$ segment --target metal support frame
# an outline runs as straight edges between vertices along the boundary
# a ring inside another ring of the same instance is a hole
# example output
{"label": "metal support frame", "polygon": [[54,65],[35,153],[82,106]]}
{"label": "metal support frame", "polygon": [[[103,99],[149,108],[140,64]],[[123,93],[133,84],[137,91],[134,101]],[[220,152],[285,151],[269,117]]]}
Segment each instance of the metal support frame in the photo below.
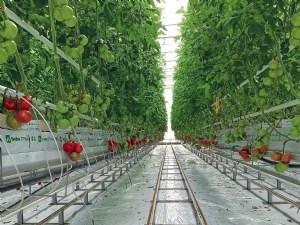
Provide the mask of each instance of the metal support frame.
{"label": "metal support frame", "polygon": [[17,215],[17,223],[20,224],[24,224],[24,214],[23,210],[20,210]]}
{"label": "metal support frame", "polygon": [[236,181],[237,176],[237,172],[235,171],[233,171],[233,179],[232,177],[233,181]]}
{"label": "metal support frame", "polygon": [[272,203],[273,201],[273,195],[268,189],[267,194],[267,201],[268,203]]}
{"label": "metal support frame", "polygon": [[[244,173],[232,170],[233,174],[232,179],[236,181],[237,183],[236,177],[239,176],[246,180],[247,184],[246,185],[247,190],[251,190],[251,183],[261,188],[267,192],[267,203],[273,204],[273,195],[274,195],[288,203],[298,208],[300,208],[300,203],[296,201],[292,198],[288,197],[281,193],[275,191],[276,189],[280,190],[284,189],[282,187],[283,180],[277,179],[276,180],[277,185],[275,186],[275,190],[260,182],[263,182],[261,181],[259,182],[254,179],[250,179],[248,176],[243,174]],[[222,156],[220,156],[220,161],[216,161],[216,168],[218,168],[218,164],[220,164],[223,168],[223,172],[226,167],[230,168],[226,164],[221,162],[222,160]],[[261,176],[263,172],[259,171],[258,172],[257,174],[258,178],[257,180],[263,180]],[[246,174],[248,173],[248,168],[246,165],[243,169],[246,171]],[[269,176],[274,178],[274,176],[270,175]],[[217,159],[217,154],[216,157]],[[285,193],[288,194],[290,193]]]}
{"label": "metal support frame", "polygon": [[276,181],[276,185],[277,189],[282,190],[283,189],[282,186],[282,182],[281,181],[277,179]]}
{"label": "metal support frame", "polygon": [[249,180],[247,179],[246,183],[247,182],[246,188],[248,189],[246,190],[249,190],[251,189],[251,184]]}
{"label": "metal support frame", "polygon": [[58,216],[58,224],[61,225],[65,224],[64,221],[64,211],[61,211]]}
{"label": "metal support frame", "polygon": [[75,187],[75,191],[78,191],[80,189],[79,182],[77,182]]}
{"label": "metal support frame", "polygon": [[258,180],[261,180],[262,179],[261,172],[259,170],[257,174]]}
{"label": "metal support frame", "polygon": [[226,174],[226,168],[223,164],[223,173]]}
{"label": "metal support frame", "polygon": [[0,186],[3,186],[3,170],[2,155],[2,149],[0,146]]}
{"label": "metal support frame", "polygon": [[[71,206],[76,205],[91,204],[88,197],[89,193],[94,190],[99,191],[104,191],[106,186],[105,182],[110,182],[116,181],[116,174],[126,168],[128,169],[128,165],[132,165],[129,163],[135,160],[134,159],[130,159],[116,170],[109,176],[105,175],[105,180],[97,181],[93,178],[95,184],[91,188],[84,189],[85,191],[77,196],[77,197],[67,202],[59,202],[58,199],[59,196],[58,193],[64,191],[64,187],[58,190],[54,193],[49,196],[42,196],[45,197],[51,198],[51,202],[50,205],[61,205],[64,206],[54,211],[49,215],[36,224],[40,225],[45,224],[56,217],[58,217],[58,224],[64,224],[64,211]],[[24,218],[23,214],[25,209],[27,209],[30,205],[22,207],[18,212],[12,212],[1,219],[8,219],[14,217],[12,216],[17,216],[17,221],[19,225],[24,224]],[[79,186],[79,180],[73,183],[73,185],[76,186],[76,190],[81,190]],[[147,151],[139,152],[143,157],[147,153],[153,149],[148,148]],[[99,172],[95,171],[96,174],[100,173],[104,173],[104,169],[100,170],[99,168]],[[92,178],[90,176],[85,178],[81,178],[80,180],[85,179],[88,181]],[[83,199],[83,203],[77,203],[78,199]],[[36,202],[36,205],[43,200],[41,199]],[[107,180],[112,176],[112,181]],[[101,189],[97,189],[98,186],[101,186]]]}

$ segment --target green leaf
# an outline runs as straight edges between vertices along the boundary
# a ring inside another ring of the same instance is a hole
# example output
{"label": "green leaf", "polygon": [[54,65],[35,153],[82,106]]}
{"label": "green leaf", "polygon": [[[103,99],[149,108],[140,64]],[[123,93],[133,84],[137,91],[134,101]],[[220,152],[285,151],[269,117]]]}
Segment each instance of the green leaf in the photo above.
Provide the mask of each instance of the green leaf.
{"label": "green leaf", "polygon": [[184,14],[185,12],[184,8],[182,6],[180,9],[176,11],[176,14]]}

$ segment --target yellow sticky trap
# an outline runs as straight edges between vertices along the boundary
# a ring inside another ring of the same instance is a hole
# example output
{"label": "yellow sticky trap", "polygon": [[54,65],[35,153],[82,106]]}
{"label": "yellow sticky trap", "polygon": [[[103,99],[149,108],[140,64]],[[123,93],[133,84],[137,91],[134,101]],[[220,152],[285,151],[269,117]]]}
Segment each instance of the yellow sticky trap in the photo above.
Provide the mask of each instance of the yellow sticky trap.
{"label": "yellow sticky trap", "polygon": [[219,101],[219,97],[217,96],[215,101],[215,105],[216,113],[218,113],[220,108]]}

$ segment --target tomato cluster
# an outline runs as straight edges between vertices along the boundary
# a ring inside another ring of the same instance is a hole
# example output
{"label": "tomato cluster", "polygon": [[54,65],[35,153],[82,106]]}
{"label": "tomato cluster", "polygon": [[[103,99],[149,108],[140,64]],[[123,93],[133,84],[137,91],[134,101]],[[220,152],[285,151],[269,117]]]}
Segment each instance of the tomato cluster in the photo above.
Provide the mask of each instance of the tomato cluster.
{"label": "tomato cluster", "polygon": [[80,159],[80,156],[83,151],[83,147],[81,143],[79,142],[72,141],[68,141],[63,144],[63,150],[67,153],[69,157],[72,161],[76,161]]}
{"label": "tomato cluster", "polygon": [[0,22],[0,65],[5,64],[7,61],[9,56],[10,56],[16,53],[17,49],[17,46],[14,40],[16,37],[18,32],[18,28],[17,27],[12,21],[8,20],[5,20]]}
{"label": "tomato cluster", "polygon": [[218,145],[218,141],[216,140],[208,140],[203,137],[201,137],[199,138],[199,142],[200,142],[202,146],[206,147],[210,146],[214,146]]}
{"label": "tomato cluster", "polygon": [[108,150],[112,152],[116,152],[117,151],[119,147],[119,143],[113,140],[109,140],[107,141],[108,149]]}
{"label": "tomato cluster", "polygon": [[292,32],[292,36],[289,41],[290,45],[294,46],[295,47],[300,46],[300,13],[298,13],[294,15],[293,16],[291,21],[294,26],[294,28]]}
{"label": "tomato cluster", "polygon": [[32,100],[30,96],[23,96],[19,99],[18,99],[14,96],[4,96],[3,99],[3,108],[7,111],[9,112],[6,120],[7,126],[11,128],[12,129],[17,129],[21,128],[22,124],[28,123],[30,122],[32,118],[32,114],[30,110],[32,109],[32,104],[33,104]]}
{"label": "tomato cluster", "polygon": [[[275,79],[280,77],[283,75],[283,71],[280,64],[277,60],[272,59],[268,64],[270,70],[268,76],[264,78],[263,79],[262,81],[265,86],[272,86],[275,81]],[[264,98],[262,97],[258,99],[258,103],[259,103],[261,107],[265,108],[269,108],[269,104],[267,104],[267,98]]]}
{"label": "tomato cluster", "polygon": [[88,43],[88,39],[85,35],[81,34],[77,37],[68,37],[66,41],[66,45],[63,48],[63,52],[64,50],[65,54],[74,59],[78,58],[83,55],[84,49],[84,45],[85,47]]}
{"label": "tomato cluster", "polygon": [[99,118],[101,123],[102,122],[104,121],[104,117],[103,116],[108,109],[111,103],[111,97],[114,93],[115,91],[113,87],[109,88],[107,84],[102,80],[98,86],[97,87],[98,92],[95,97],[94,102],[94,108],[97,118]]}
{"label": "tomato cluster", "polygon": [[239,151],[239,155],[243,158],[243,160],[247,162],[252,161],[256,161],[264,157],[266,154],[268,150],[268,147],[265,145],[260,146],[262,147],[251,147],[247,145],[246,145]]}
{"label": "tomato cluster", "polygon": [[257,134],[257,136],[258,136],[256,141],[254,142],[254,146],[258,148],[261,148],[269,143],[270,139],[270,134],[268,133],[266,129],[260,129]]}
{"label": "tomato cluster", "polygon": [[79,113],[75,104],[69,104],[65,102],[61,101],[58,101],[56,105],[57,111],[56,115],[57,121],[57,126],[61,129],[66,129],[70,127],[74,127],[78,125],[79,121],[79,116],[78,118]]}
{"label": "tomato cluster", "polygon": [[119,143],[113,140],[110,140],[107,142],[108,150],[112,152],[115,152],[119,150],[122,152],[125,152],[130,149],[136,146],[140,146],[146,144],[148,142],[148,138],[147,137],[143,137],[145,138],[138,140],[131,138],[133,139],[129,139],[122,143],[121,142]]}
{"label": "tomato cluster", "polygon": [[277,151],[272,151],[270,154],[270,158],[273,160],[279,162],[277,163],[276,163],[274,167],[276,171],[281,173],[284,172],[289,168],[289,164],[292,159],[292,154],[290,153],[284,153]]}
{"label": "tomato cluster", "polygon": [[70,27],[74,27],[77,23],[77,19],[74,14],[73,9],[69,6],[68,5],[68,0],[54,0],[54,9],[53,16],[57,21],[64,22],[66,26]]}
{"label": "tomato cluster", "polygon": [[298,115],[296,116],[292,119],[292,126],[290,130],[290,134],[291,136],[296,138],[300,136],[300,116]]}

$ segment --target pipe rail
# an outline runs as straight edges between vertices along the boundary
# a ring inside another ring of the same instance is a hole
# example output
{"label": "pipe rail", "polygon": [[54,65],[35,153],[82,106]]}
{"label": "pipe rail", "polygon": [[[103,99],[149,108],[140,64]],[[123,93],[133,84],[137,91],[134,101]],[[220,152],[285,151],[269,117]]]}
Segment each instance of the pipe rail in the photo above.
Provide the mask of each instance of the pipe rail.
{"label": "pipe rail", "polygon": [[198,219],[199,222],[200,220],[201,225],[207,225],[207,222],[203,213],[196,198],[186,175],[183,169],[182,168],[181,163],[180,163],[172,145],[171,145],[173,153],[174,153],[175,157],[182,175],[185,182],[186,186],[188,190],[189,195],[191,198],[193,204],[195,208]]}
{"label": "pipe rail", "polygon": [[167,144],[164,150],[163,159],[162,159],[159,171],[157,178],[157,181],[154,189],[154,193],[153,198],[151,202],[151,205],[148,218],[147,221],[147,225],[151,225],[153,224],[155,212],[156,206],[158,195],[160,184],[163,169],[166,153]]}
{"label": "pipe rail", "polygon": [[[191,203],[195,211],[195,218],[197,222],[198,225],[207,225],[207,223],[204,215],[199,205],[186,176],[184,171],[175,152],[171,142],[171,148],[174,155],[174,161],[180,172],[178,174],[180,174],[182,178],[174,179],[170,179],[173,181],[178,180],[183,182],[185,188],[180,188],[180,190],[184,190],[187,192],[188,198],[187,202]],[[159,191],[162,190],[178,190],[175,188],[161,188],[160,185],[161,180],[162,180],[162,175],[165,164],[165,160],[167,155],[166,153],[167,149],[167,143],[164,152],[163,159],[162,159],[159,171],[157,178],[156,184],[154,189],[154,193],[149,212],[148,219],[146,224],[151,225],[155,224],[155,215],[157,203],[162,203],[160,202],[169,203],[177,203],[186,202],[186,200],[174,199],[176,200],[158,200]],[[176,174],[178,173],[166,173],[169,174]],[[164,180],[169,180],[167,179],[163,179]]]}

